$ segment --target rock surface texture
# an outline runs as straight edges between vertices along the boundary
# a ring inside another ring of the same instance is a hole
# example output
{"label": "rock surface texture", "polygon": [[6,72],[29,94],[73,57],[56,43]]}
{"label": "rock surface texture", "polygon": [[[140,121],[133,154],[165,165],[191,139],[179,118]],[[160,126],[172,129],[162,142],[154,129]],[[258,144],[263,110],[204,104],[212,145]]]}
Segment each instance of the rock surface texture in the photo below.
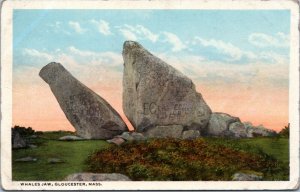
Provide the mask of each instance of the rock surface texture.
{"label": "rock surface texture", "polygon": [[79,136],[86,139],[109,139],[116,135],[120,134],[128,129],[118,113],[102,98],[80,82],[69,73],[61,64],[52,62],[42,68],[39,74],[42,79],[47,83],[48,83],[61,108],[70,122],[75,128]]}
{"label": "rock surface texture", "polygon": [[190,79],[174,68],[152,54],[142,47],[139,43],[132,41],[125,41],[123,48],[124,69],[123,84],[123,109],[127,117],[136,129],[137,132],[146,132],[150,129],[160,126],[182,125],[186,131],[191,129],[200,131],[205,128],[209,120],[211,114],[211,110],[204,100],[201,94],[196,92],[194,83]]}
{"label": "rock surface texture", "polygon": [[157,126],[149,129],[144,133],[145,137],[150,138],[181,138],[182,133],[183,129],[183,126],[181,125],[170,125],[168,126]]}
{"label": "rock surface texture", "polygon": [[205,135],[209,136],[224,137],[236,137],[234,138],[246,137],[247,135],[246,129],[242,123],[241,123],[239,118],[231,116],[225,113],[219,113],[217,112],[212,114],[208,124]]}
{"label": "rock surface texture", "polygon": [[70,175],[65,178],[65,181],[130,181],[130,179],[126,176],[122,174],[116,173],[104,174],[86,173],[75,173]]}
{"label": "rock surface texture", "polygon": [[13,129],[12,130],[12,148],[15,149],[23,148],[27,147],[27,144],[24,138],[22,138],[20,134],[17,130]]}
{"label": "rock surface texture", "polygon": [[257,126],[253,126],[252,123],[248,122],[245,122],[244,125],[247,131],[247,137],[251,137],[264,136],[276,136],[277,133],[274,131],[266,128],[261,125]]}
{"label": "rock surface texture", "polygon": [[249,173],[242,173],[238,172],[240,173],[236,173],[233,175],[233,179],[231,180],[236,181],[258,181],[262,180],[263,176],[262,178],[261,174]]}
{"label": "rock surface texture", "polygon": [[71,141],[84,140],[83,138],[73,135],[65,135],[67,136],[60,137],[59,140],[64,141]]}

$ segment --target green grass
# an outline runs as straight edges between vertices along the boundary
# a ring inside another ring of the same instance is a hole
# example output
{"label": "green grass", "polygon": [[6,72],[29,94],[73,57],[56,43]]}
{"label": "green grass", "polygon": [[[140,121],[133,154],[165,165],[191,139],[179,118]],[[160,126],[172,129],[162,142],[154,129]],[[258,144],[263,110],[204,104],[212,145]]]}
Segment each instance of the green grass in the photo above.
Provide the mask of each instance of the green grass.
{"label": "green grass", "polygon": [[[65,141],[51,140],[47,138],[57,139],[61,136],[65,135],[70,133],[51,133],[45,133],[41,135],[44,138],[31,139],[40,145],[36,148],[29,148],[25,149],[13,150],[12,159],[13,159],[12,166],[12,174],[13,180],[24,181],[35,181],[42,180],[47,181],[62,180],[68,175],[73,173],[85,171],[86,167],[84,163],[88,155],[97,150],[105,148],[110,145],[106,141],[96,140],[74,141]],[[16,162],[13,160],[20,158],[25,157],[29,156],[37,158],[39,160],[36,162]],[[50,164],[47,162],[48,158],[59,158],[66,162],[65,163],[57,164]]]}
{"label": "green grass", "polygon": [[241,143],[245,143],[251,145],[251,146],[255,146],[262,149],[263,151],[277,159],[283,162],[288,164],[289,162],[289,139],[287,138],[275,138],[277,137],[271,138],[265,138],[261,137],[263,138],[247,139],[245,139],[241,140]]}
{"label": "green grass", "polygon": [[289,139],[286,137],[259,137],[255,138],[235,139],[213,138],[206,138],[204,139],[212,144],[215,144],[224,145],[234,149],[245,151],[252,153],[261,153],[263,152],[285,163],[289,163]]}
{"label": "green grass", "polygon": [[[36,181],[40,180],[47,181],[56,181],[63,180],[67,175],[78,172],[92,171],[90,162],[87,159],[98,152],[115,150],[115,152],[123,148],[123,153],[111,153],[107,158],[109,165],[109,160],[113,159],[115,163],[128,161],[128,170],[132,174],[128,177],[140,179],[147,178],[144,180],[153,180],[153,173],[159,172],[159,180],[164,180],[163,175],[172,175],[173,180],[187,180],[183,176],[185,172],[180,165],[182,158],[177,155],[181,153],[189,156],[193,160],[195,149],[183,146],[179,147],[175,143],[168,145],[165,141],[161,149],[155,149],[155,147],[144,157],[152,160],[150,169],[147,164],[143,164],[143,158],[141,162],[136,162],[140,159],[133,159],[134,155],[138,155],[139,151],[129,147],[130,143],[120,147],[109,144],[105,141],[99,140],[69,141],[57,141],[60,136],[73,134],[69,132],[58,131],[54,132],[45,132],[36,139],[31,139],[32,142],[38,145],[38,148],[13,150],[12,174],[13,180],[20,181]],[[218,156],[224,147],[231,152],[247,159],[259,155],[266,161],[262,161],[262,165],[266,162],[277,162],[278,166],[266,171],[264,178],[267,180],[287,180],[289,167],[289,142],[288,138],[260,138],[238,139],[205,138],[201,139],[206,143],[197,143],[200,145],[208,146],[208,152],[201,154],[215,162],[214,158],[222,158]],[[193,176],[195,180],[217,180],[228,179],[235,169],[228,160],[229,164],[211,169],[204,164],[202,164],[201,159],[189,165],[190,170],[195,172],[195,169],[206,170],[202,174]],[[13,160],[28,156],[37,158],[38,162],[16,162]],[[47,158],[61,158],[66,163],[56,164],[48,164]],[[115,172],[124,172],[126,165],[121,163],[119,167],[111,166],[116,168]],[[95,167],[102,168],[100,164],[95,164]],[[172,166],[170,163],[177,163],[176,167]],[[252,170],[260,173],[260,169]],[[147,147],[141,150],[148,151]],[[111,172],[108,168],[105,172]],[[175,169],[175,174],[171,173]],[[155,169],[151,170],[152,165]],[[242,163],[240,167],[245,166]],[[184,144],[190,145],[188,142]]]}

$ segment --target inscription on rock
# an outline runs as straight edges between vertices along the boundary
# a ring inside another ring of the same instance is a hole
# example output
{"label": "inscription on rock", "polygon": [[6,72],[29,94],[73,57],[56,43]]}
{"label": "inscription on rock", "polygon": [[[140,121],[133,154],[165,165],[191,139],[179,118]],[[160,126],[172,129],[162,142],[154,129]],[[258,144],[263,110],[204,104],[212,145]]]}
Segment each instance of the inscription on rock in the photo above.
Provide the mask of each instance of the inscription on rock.
{"label": "inscription on rock", "polygon": [[187,129],[191,128],[200,130],[205,128],[209,120],[211,112],[210,108],[205,102],[201,94],[196,92],[194,83],[186,76],[152,54],[142,47],[139,43],[131,41],[125,41],[123,48],[124,69],[123,84],[123,109],[128,119],[135,127],[137,131],[142,132],[152,126],[181,125]]}
{"label": "inscription on rock", "polygon": [[76,130],[78,135],[86,139],[110,139],[119,134],[128,130],[126,125],[123,121],[118,113],[102,98],[80,82],[75,78],[59,63],[50,63],[42,68],[39,74],[44,81],[48,83],[60,106],[67,118]]}

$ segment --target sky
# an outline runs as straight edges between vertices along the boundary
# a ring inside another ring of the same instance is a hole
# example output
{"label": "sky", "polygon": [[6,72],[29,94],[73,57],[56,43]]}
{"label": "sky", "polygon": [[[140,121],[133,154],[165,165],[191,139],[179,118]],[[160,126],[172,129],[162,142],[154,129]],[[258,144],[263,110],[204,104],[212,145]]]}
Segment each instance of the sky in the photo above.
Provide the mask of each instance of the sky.
{"label": "sky", "polygon": [[238,117],[244,122],[251,122],[255,125],[263,125],[268,128],[278,131],[288,124],[289,57],[290,15],[289,10],[51,10],[20,10],[13,11],[13,125],[30,126],[36,130],[75,130],[66,118],[48,85],[38,75],[41,68],[52,61],[59,62],[79,80],[109,102],[120,114],[126,123],[130,126],[122,110],[122,81],[123,69],[122,48],[124,41],[129,40],[137,41],[154,54],[192,79],[197,89],[214,112],[224,112]]}

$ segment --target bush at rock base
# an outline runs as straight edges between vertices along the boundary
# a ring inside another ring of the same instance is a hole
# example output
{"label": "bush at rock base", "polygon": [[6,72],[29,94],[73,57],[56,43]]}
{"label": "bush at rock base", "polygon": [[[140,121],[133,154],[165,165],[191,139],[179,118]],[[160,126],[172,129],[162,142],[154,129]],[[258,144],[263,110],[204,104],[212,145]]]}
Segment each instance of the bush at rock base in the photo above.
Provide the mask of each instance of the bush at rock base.
{"label": "bush at rock base", "polygon": [[113,146],[107,149],[101,150],[89,156],[86,162],[88,166],[88,171],[99,173],[121,173],[128,176],[133,180],[170,180],[174,181],[195,180],[231,180],[233,173],[244,170],[250,170],[263,173],[263,180],[288,180],[289,176],[289,169],[286,165],[267,154],[258,148],[254,148],[244,144],[238,144],[238,141],[224,139],[220,140],[199,138],[195,140],[158,139],[153,139],[146,142],[130,142],[120,146]]}

